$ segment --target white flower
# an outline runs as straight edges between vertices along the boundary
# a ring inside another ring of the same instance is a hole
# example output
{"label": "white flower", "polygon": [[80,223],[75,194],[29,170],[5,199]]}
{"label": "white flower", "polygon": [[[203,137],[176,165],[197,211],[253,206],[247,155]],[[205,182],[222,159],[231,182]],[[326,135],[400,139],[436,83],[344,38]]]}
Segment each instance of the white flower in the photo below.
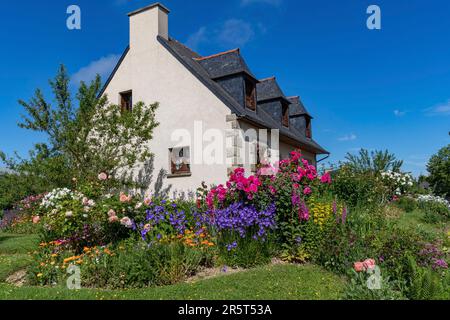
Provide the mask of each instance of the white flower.
{"label": "white flower", "polygon": [[142,202],[138,202],[135,207],[135,209],[140,209],[143,205],[143,203]]}
{"label": "white flower", "polygon": [[71,211],[67,211],[65,215],[68,219],[69,218],[73,216],[73,212]]}

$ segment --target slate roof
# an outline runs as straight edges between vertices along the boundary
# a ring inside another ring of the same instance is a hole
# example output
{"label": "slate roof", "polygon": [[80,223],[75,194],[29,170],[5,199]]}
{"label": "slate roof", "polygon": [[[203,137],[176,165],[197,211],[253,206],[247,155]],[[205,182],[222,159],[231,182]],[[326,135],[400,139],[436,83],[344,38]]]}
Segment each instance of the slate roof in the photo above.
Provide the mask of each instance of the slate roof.
{"label": "slate roof", "polygon": [[290,101],[290,115],[291,117],[300,116],[308,116],[312,119],[313,118],[309,113],[300,98],[301,97],[295,96],[297,97],[290,97],[286,98]]}
{"label": "slate roof", "polygon": [[207,57],[200,57],[194,58],[209,74],[212,79],[216,79],[224,77],[235,74],[244,73],[255,79],[256,79],[248,67],[241,55],[239,49],[236,49]]}
{"label": "slate roof", "polygon": [[[302,146],[306,150],[319,154],[328,154],[330,153],[313,140],[302,136],[298,131],[293,128],[286,128],[279,123],[263,110],[259,109],[257,113],[242,107],[223,87],[214,80],[214,75],[229,75],[232,68],[224,67],[219,69],[227,71],[217,72],[210,69],[205,69],[203,61],[214,60],[214,63],[206,64],[210,66],[214,65],[216,61],[221,61],[226,64],[230,62],[236,72],[243,72],[252,75],[237,49],[236,50],[213,56],[203,58],[198,54],[179,42],[171,38],[168,40],[158,36],[158,41],[176,58],[219,98],[229,107],[233,114],[236,114],[238,117],[254,123],[262,127],[274,129],[278,129],[282,135],[294,141]],[[222,59],[216,60],[217,57]],[[239,60],[236,56],[239,55]]]}
{"label": "slate roof", "polygon": [[[168,40],[162,37],[158,36],[158,41],[182,64],[200,81],[224,103],[238,118],[247,120],[263,128],[278,129],[281,135],[293,141],[301,146],[305,150],[318,154],[328,154],[330,153],[313,140],[305,137],[293,127],[287,129],[266,112],[260,108],[257,113],[243,107],[218,83],[213,80],[219,78],[238,73],[244,73],[256,80],[241,55],[238,49],[207,57],[202,57],[194,51],[172,38]],[[114,76],[120,65],[128,53],[129,48],[128,46],[105,85],[100,94],[102,96],[108,84]],[[263,93],[262,99],[270,95],[274,95],[270,89],[266,94],[264,87],[260,87]],[[281,88],[276,84],[284,100],[289,101],[282,93]]]}
{"label": "slate roof", "polygon": [[257,98],[258,102],[261,102],[274,99],[281,99],[289,103],[291,102],[285,97],[285,96],[282,90],[278,84],[275,77],[259,80],[259,82],[257,85]]}

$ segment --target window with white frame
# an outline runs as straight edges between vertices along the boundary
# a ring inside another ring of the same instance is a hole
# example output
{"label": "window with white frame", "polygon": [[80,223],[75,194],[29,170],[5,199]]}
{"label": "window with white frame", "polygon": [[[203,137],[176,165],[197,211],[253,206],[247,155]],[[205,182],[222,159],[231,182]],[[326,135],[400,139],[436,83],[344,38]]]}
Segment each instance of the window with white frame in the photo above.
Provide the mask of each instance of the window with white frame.
{"label": "window with white frame", "polygon": [[191,174],[190,155],[190,147],[178,147],[169,149],[170,165],[170,171],[171,175],[182,175]]}

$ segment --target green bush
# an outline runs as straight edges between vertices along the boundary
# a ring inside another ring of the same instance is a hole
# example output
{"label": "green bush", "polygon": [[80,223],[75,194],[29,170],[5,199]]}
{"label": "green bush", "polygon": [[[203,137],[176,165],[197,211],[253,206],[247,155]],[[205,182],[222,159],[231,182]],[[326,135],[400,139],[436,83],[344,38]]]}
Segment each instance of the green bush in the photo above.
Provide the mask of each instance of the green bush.
{"label": "green bush", "polygon": [[203,252],[186,246],[180,243],[160,244],[156,244],[150,247],[142,243],[135,243],[131,242],[125,246],[125,249],[115,251],[117,255],[111,256],[107,256],[103,264],[90,264],[82,270],[84,286],[91,287],[115,289],[136,288],[140,288],[152,286],[159,286],[175,284],[196,273],[202,265],[207,265],[211,263],[208,257],[203,254]]}
{"label": "green bush", "polygon": [[74,256],[72,251],[67,249],[64,244],[57,243],[41,244],[41,248],[34,256],[33,262],[29,268],[29,278],[31,284],[46,285],[53,285],[64,284],[68,277],[66,270],[72,265],[79,266],[81,270],[81,286],[89,288],[122,289],[169,285],[182,281],[188,277],[193,275],[202,267],[212,266],[212,252],[205,248],[192,248],[179,241],[168,243],[156,243],[150,246],[141,241],[130,239],[114,247],[85,247],[82,254]]}
{"label": "green bush", "polygon": [[410,197],[402,197],[394,203],[399,208],[403,210],[407,213],[408,213],[412,212],[417,209],[418,205],[416,200]]}
{"label": "green bush", "polygon": [[377,178],[376,174],[371,172],[354,172],[348,167],[344,165],[334,174],[333,181],[331,188],[334,195],[351,207],[355,207],[362,204],[380,204],[387,200],[386,190],[383,186],[381,180]]}

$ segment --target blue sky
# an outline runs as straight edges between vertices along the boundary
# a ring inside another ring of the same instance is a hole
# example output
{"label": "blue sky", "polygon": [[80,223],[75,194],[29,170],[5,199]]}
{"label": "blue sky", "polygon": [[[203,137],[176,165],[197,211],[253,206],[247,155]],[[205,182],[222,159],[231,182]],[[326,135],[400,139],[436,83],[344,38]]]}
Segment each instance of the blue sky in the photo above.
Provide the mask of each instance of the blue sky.
{"label": "blue sky", "polygon": [[[340,0],[237,0],[217,1],[195,0],[190,1],[164,0],[164,4],[171,9],[170,20],[170,33],[172,37],[193,47],[203,56],[239,47],[253,72],[260,78],[275,75],[287,95],[300,95],[311,114],[315,117],[313,127],[315,139],[332,153],[331,161],[341,160],[347,152],[354,152],[360,148],[375,149],[388,149],[405,161],[404,169],[417,174],[426,172],[426,163],[430,156],[450,142],[450,6],[450,1],[400,0],[390,1]],[[149,4],[152,0],[51,0],[31,1],[1,1],[0,38],[3,44],[0,53],[0,150],[10,153],[16,150],[22,155],[43,137],[16,127],[22,111],[16,100],[30,98],[38,86],[48,93],[47,80],[53,76],[59,64],[64,62],[75,81],[91,79],[97,72],[106,77],[128,43],[128,12]],[[69,31],[66,27],[66,8],[73,3],[79,5],[82,13],[82,30]],[[366,9],[371,3],[381,7],[382,30],[368,30]]]}

